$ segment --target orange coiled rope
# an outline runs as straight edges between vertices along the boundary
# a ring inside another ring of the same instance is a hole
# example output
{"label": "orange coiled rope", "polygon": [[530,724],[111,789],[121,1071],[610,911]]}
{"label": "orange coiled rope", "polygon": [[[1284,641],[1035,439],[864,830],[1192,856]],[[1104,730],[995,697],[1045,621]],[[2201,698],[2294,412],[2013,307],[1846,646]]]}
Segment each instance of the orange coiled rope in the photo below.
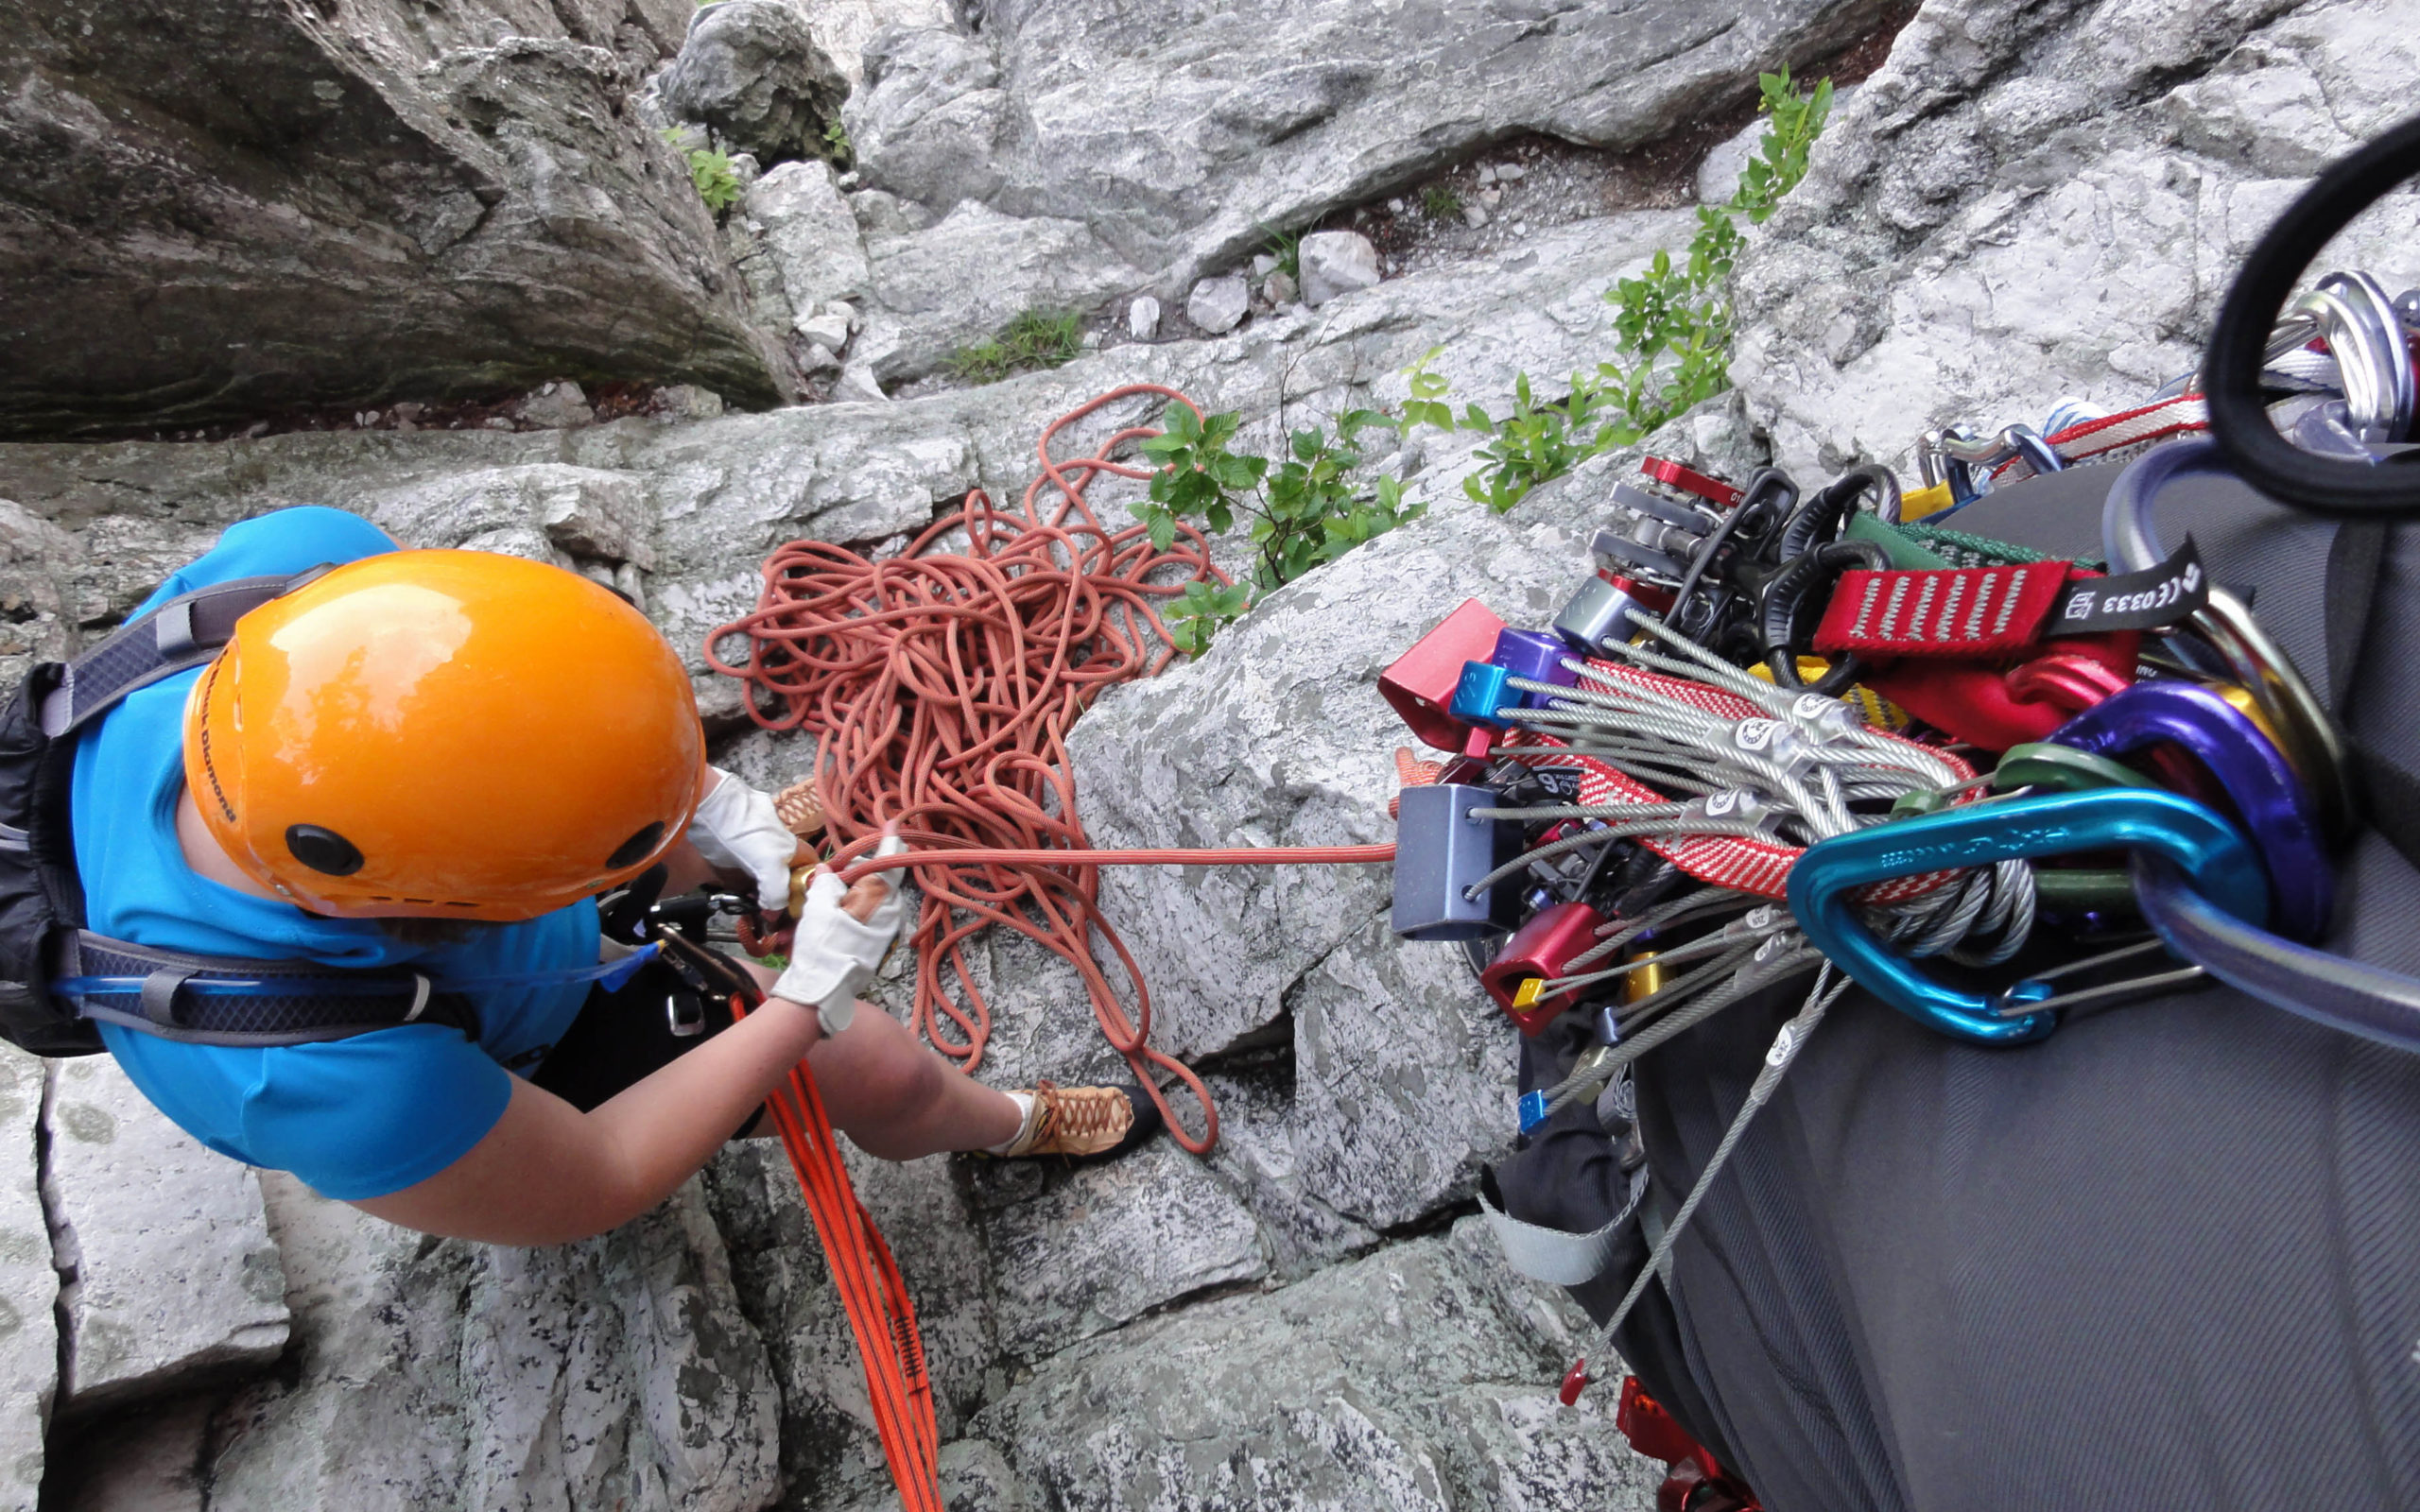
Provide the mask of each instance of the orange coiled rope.
{"label": "orange coiled rope", "polygon": [[[924,902],[915,932],[917,1028],[970,1073],[979,1064],[990,1031],[989,1010],[962,950],[968,937],[990,923],[1013,929],[1049,949],[1080,973],[1104,1033],[1158,1104],[1174,1139],[1197,1154],[1215,1144],[1219,1119],[1206,1089],[1191,1069],[1149,1046],[1150,995],[1133,958],[1098,909],[1097,872],[1080,822],[1063,741],[1080,710],[1106,686],[1159,672],[1176,654],[1152,605],[1193,580],[1223,581],[1199,531],[1181,524],[1169,550],[1155,549],[1142,524],[1112,532],[1098,521],[1083,491],[1099,476],[1148,479],[1151,470],[1110,460],[1119,444],[1159,433],[1141,425],[1115,430],[1093,454],[1064,462],[1050,455],[1054,436],[1109,404],[1142,394],[1196,406],[1174,388],[1135,384],[1106,392],[1049,424],[1037,445],[1041,472],[1013,512],[974,490],[894,558],[874,561],[827,542],[791,541],[766,561],[758,608],[708,637],[707,663],[750,683],[751,716],[767,730],[809,729],[821,737],[814,774],[838,868],[862,862],[893,818],[913,852],[885,864],[910,867]],[[1253,862],[1384,861],[1392,846],[1285,850],[1117,852],[1118,861]],[[1179,1121],[1159,1086],[1167,1076],[1184,1084],[1201,1106],[1203,1128],[1196,1137]],[[1091,947],[1096,932],[1132,988],[1131,1015]],[[750,638],[744,665],[720,660],[714,647],[737,633]]]}

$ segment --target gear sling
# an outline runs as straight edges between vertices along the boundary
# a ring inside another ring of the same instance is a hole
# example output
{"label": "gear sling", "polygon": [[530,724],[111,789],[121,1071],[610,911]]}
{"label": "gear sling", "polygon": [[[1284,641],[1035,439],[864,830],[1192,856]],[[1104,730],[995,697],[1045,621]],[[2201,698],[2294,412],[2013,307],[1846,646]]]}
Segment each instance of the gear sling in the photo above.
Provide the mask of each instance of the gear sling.
{"label": "gear sling", "polygon": [[102,1051],[97,1024],[104,1022],[190,1043],[261,1048],[320,1041],[417,1022],[451,1025],[475,1040],[480,1030],[475,1007],[458,994],[435,991],[427,976],[404,969],[335,968],[312,961],[227,958],[164,950],[96,935],[85,928],[85,901],[75,859],[70,800],[77,737],[133,691],[212,661],[246,612],[320,576],[325,566],[300,576],[233,579],[170,599],[73,660],[36,664],[0,713],[0,1039],[36,1055],[65,1057]]}

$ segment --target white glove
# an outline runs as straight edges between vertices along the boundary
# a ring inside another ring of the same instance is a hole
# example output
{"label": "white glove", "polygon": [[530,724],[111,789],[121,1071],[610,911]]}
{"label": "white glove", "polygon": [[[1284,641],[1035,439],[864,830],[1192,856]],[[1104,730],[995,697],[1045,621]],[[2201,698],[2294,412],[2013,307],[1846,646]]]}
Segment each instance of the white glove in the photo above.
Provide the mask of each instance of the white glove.
{"label": "white glove", "polygon": [[[796,929],[788,963],[771,988],[774,996],[814,1007],[826,1036],[842,1033],[852,1022],[856,997],[870,983],[905,919],[905,897],[895,883],[868,920],[860,922],[840,907],[847,889],[833,871],[819,868],[806,889],[804,911]],[[895,835],[886,838],[874,852],[876,856],[897,855],[906,850],[906,842]]]}
{"label": "white glove", "polygon": [[711,866],[742,869],[756,880],[759,907],[771,914],[785,911],[788,904],[791,864],[800,841],[780,820],[772,798],[721,769],[710,768],[718,780],[699,802],[687,833],[688,839]]}

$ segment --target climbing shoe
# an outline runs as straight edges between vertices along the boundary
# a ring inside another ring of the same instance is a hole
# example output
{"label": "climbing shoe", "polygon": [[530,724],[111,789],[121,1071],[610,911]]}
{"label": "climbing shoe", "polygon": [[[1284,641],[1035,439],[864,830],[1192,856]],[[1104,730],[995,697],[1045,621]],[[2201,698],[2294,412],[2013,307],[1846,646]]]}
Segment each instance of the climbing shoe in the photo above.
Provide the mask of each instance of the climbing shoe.
{"label": "climbing shoe", "polygon": [[1136,1085],[1063,1088],[1044,1080],[1033,1089],[1013,1093],[1021,1102],[1031,1099],[1025,1125],[1014,1140],[987,1153],[1009,1159],[1058,1157],[1078,1160],[1113,1158],[1135,1147],[1159,1129],[1163,1122],[1156,1104]]}

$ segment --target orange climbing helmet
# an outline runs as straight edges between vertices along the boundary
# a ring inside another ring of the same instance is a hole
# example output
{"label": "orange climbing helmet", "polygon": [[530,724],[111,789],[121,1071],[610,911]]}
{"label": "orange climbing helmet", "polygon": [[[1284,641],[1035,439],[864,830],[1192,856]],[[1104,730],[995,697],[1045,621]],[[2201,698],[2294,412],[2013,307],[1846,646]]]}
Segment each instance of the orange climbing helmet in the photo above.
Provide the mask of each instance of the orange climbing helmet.
{"label": "orange climbing helmet", "polygon": [[245,615],[185,706],[183,753],[187,784],[209,831],[244,873],[305,909],[335,917],[417,917],[513,921],[532,919],[625,880],[649,866],[683,834],[700,792],[704,743],[688,679],[675,653],[642,614],[606,589],[555,566],[485,552],[445,550],[388,553],[343,565]]}

